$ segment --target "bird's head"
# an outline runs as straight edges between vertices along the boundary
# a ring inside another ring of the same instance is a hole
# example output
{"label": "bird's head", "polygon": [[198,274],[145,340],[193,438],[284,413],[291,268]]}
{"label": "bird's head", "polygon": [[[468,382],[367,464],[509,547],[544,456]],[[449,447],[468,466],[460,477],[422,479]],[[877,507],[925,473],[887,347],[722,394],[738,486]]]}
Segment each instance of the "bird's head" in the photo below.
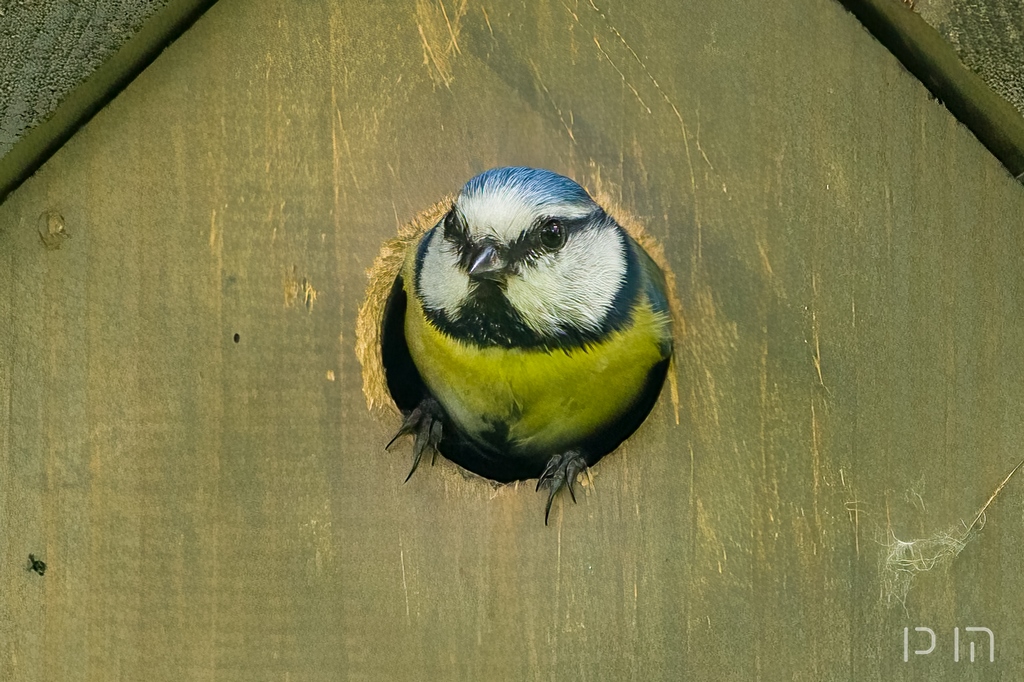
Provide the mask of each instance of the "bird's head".
{"label": "bird's head", "polygon": [[449,213],[422,240],[417,254],[416,289],[428,317],[443,331],[478,345],[564,347],[599,338],[618,308],[628,303],[623,294],[632,261],[625,233],[576,182],[550,171],[514,167],[493,169],[471,179],[461,191]]}

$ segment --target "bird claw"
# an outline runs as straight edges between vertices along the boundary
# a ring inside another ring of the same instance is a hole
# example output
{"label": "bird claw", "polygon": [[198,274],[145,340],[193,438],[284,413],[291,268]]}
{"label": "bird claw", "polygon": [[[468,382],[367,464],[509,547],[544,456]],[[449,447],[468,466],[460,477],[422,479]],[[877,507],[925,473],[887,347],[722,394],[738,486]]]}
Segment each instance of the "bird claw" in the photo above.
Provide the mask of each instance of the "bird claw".
{"label": "bird claw", "polygon": [[431,465],[433,465],[442,436],[442,429],[443,411],[438,402],[432,398],[425,398],[419,404],[406,418],[399,430],[387,445],[385,449],[390,449],[391,445],[399,438],[404,435],[410,434],[414,435],[413,455],[413,463],[405,481],[409,480],[417,468],[425,451],[429,447],[432,451]]}
{"label": "bird claw", "polygon": [[537,490],[546,484],[550,490],[545,508],[545,525],[547,525],[550,509],[555,496],[562,488],[567,488],[573,502],[577,502],[573,487],[579,474],[587,469],[587,463],[581,453],[575,450],[570,451],[553,456],[548,462],[538,481]]}

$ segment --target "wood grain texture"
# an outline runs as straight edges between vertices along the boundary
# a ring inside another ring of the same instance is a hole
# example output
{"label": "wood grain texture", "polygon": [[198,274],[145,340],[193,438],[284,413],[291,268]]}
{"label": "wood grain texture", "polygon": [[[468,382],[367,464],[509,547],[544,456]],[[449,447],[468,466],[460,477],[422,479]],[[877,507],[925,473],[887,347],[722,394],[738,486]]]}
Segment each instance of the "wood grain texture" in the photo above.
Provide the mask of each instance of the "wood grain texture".
{"label": "wood grain texture", "polygon": [[914,9],[953,46],[964,63],[987,82],[993,89],[1013,105],[1024,116],[1024,2],[1020,0],[915,0]]}
{"label": "wood grain texture", "polygon": [[[7,680],[908,679],[1021,677],[1024,631],[1016,592],[1022,555],[1022,481],[1011,481],[988,510],[985,527],[955,559],[918,575],[903,603],[887,605],[882,566],[892,539],[926,538],[970,519],[1020,457],[1024,428],[1024,316],[1020,270],[1024,189],[836,2],[778,2],[747,12],[723,3],[514,2],[298,3],[222,0],[0,207],[0,678]],[[682,403],[678,425],[666,395],[634,438],[600,463],[578,506],[556,501],[550,528],[542,523],[543,497],[529,484],[495,489],[441,461],[404,484],[408,450],[382,451],[399,419],[367,411],[353,337],[368,266],[397,227],[484,168],[525,163],[567,173],[639,218],[666,249],[687,318],[678,365]],[[989,626],[996,635],[996,662],[952,663],[952,631],[956,626]],[[903,627],[935,628],[938,652],[903,663]],[[69,236],[51,249],[42,238],[57,211]],[[48,562],[43,578],[26,569],[29,552]],[[316,300],[294,293],[303,280]]]}
{"label": "wood grain texture", "polygon": [[85,3],[19,3],[9,12],[0,7],[0,205],[17,186],[33,173],[83,125],[152,62],[162,50],[186,30],[214,0],[95,0]]}
{"label": "wood grain texture", "polygon": [[844,5],[860,19],[868,30],[953,113],[956,118],[970,129],[977,137],[1007,168],[1016,178],[1024,180],[1024,119],[1012,103],[992,88],[991,79],[987,81],[967,64],[950,43],[912,9],[912,4],[894,0],[840,0]]}
{"label": "wood grain texture", "polygon": [[80,2],[5,2],[0,9],[0,108],[0,158],[6,154],[27,129],[49,118],[64,97],[87,78],[137,32],[149,17],[168,0],[84,0]]}

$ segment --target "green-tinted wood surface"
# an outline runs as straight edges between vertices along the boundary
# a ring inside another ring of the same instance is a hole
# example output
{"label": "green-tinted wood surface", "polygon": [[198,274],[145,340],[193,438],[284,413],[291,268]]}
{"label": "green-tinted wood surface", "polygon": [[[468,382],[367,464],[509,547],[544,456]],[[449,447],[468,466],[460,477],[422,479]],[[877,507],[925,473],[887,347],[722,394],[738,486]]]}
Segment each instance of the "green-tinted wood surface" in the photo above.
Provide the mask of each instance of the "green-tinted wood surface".
{"label": "green-tinted wood surface", "polygon": [[915,0],[913,7],[930,25],[952,44],[965,64],[984,79],[998,93],[1013,105],[1024,116],[1024,4],[1019,0]]}
{"label": "green-tinted wood surface", "polygon": [[[381,680],[1018,679],[1024,674],[1020,578],[1024,532],[1024,480],[1010,480],[961,554],[918,575],[908,594],[891,594],[883,562],[894,539],[927,538],[968,523],[1024,452],[1024,312],[1022,278],[1024,189],[836,2],[797,0],[765,4],[561,2],[276,3],[222,0],[0,208],[0,678],[7,680]],[[556,501],[549,528],[542,524],[543,497],[529,483],[497,490],[441,461],[404,484],[409,446],[382,451],[399,417],[367,410],[354,344],[368,266],[398,226],[484,168],[524,163],[567,172],[641,219],[666,248],[687,320],[679,351],[679,423],[667,393],[635,437],[599,464],[578,506]],[[967,626],[989,627],[996,635],[996,662],[967,662]],[[937,651],[903,662],[903,629],[924,649],[921,626],[937,631]],[[45,577],[26,570],[29,552],[48,562]],[[953,627],[961,628],[961,662],[953,663]]]}
{"label": "green-tinted wood surface", "polygon": [[15,5],[0,6],[0,203],[36,170],[86,122],[157,57],[163,49],[189,27],[214,0],[81,0],[77,2],[54,0],[26,3],[21,0]]}

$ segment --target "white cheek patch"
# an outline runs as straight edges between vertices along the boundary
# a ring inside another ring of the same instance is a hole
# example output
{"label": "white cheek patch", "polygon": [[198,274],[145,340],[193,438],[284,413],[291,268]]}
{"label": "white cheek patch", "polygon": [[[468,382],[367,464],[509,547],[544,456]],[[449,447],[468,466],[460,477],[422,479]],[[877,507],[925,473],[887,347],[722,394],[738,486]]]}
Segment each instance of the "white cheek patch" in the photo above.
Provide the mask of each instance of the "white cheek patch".
{"label": "white cheek patch", "polygon": [[459,256],[454,246],[443,238],[442,230],[436,229],[427,245],[419,275],[419,294],[426,308],[444,311],[450,319],[457,319],[462,305],[468,300],[470,292],[470,279],[459,267]]}
{"label": "white cheek patch", "polygon": [[553,201],[538,204],[536,197],[529,198],[515,185],[499,187],[485,196],[479,193],[465,194],[460,196],[457,201],[458,210],[465,218],[474,239],[487,235],[495,237],[499,242],[511,243],[525,231],[532,227],[539,216],[556,216],[567,219],[580,218],[590,215],[597,206],[578,203]]}
{"label": "white cheek patch", "polygon": [[571,236],[563,248],[556,253],[544,255],[532,264],[524,265],[521,272],[508,278],[505,296],[531,328],[540,333],[551,334],[574,327],[590,331],[598,331],[610,311],[626,275],[626,256],[622,239],[615,229],[600,228],[584,230]]}

